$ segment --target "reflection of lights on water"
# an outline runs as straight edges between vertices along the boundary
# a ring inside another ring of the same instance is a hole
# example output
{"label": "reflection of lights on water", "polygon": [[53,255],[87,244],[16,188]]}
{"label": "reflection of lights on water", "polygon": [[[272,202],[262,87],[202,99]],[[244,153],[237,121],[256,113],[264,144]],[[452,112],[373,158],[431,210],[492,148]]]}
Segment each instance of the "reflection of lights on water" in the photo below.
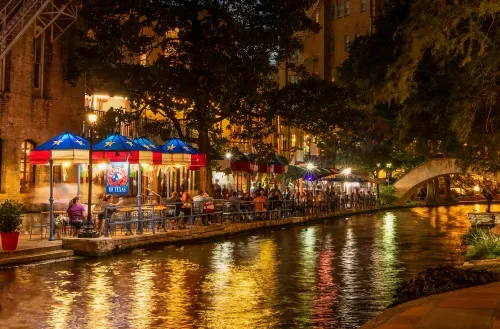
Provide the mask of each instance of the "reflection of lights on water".
{"label": "reflection of lights on water", "polygon": [[316,274],[318,265],[317,262],[318,254],[315,248],[317,237],[318,227],[314,226],[301,230],[300,238],[302,247],[300,251],[300,256],[298,274],[298,280],[297,284],[300,288],[299,299],[301,301],[300,308],[300,315],[301,321],[304,325],[310,322],[313,298],[311,291],[315,290],[317,286],[317,278]]}
{"label": "reflection of lights on water", "polygon": [[131,319],[132,328],[145,328],[149,327],[153,318],[151,313],[152,295],[154,292],[154,281],[155,275],[151,261],[145,260],[141,260],[138,267],[132,275],[134,279],[134,285],[133,289],[134,295],[134,305],[133,309],[141,311],[135,313],[135,314]]}
{"label": "reflection of lights on water", "polygon": [[338,287],[334,280],[333,274],[335,270],[333,264],[335,257],[331,234],[327,234],[325,237],[325,242],[319,253],[318,282],[317,286],[319,291],[318,296],[313,300],[314,320],[315,318],[314,327],[319,327],[323,328],[328,327],[338,327],[338,323],[332,323],[332,319],[335,319],[334,306],[338,297]]}
{"label": "reflection of lights on water", "polygon": [[384,237],[389,236],[394,236],[394,222],[396,218],[395,214],[393,213],[386,213],[383,219],[385,231],[385,233]]}
{"label": "reflection of lights on water", "polygon": [[53,288],[50,290],[52,297],[54,301],[51,306],[57,306],[50,309],[51,313],[49,319],[48,318],[49,327],[58,329],[61,328],[65,328],[67,323],[68,317],[74,311],[73,306],[75,299],[80,293],[71,292],[66,289],[66,285],[70,284],[68,277],[72,274],[68,271],[63,271],[59,272],[56,272],[55,275],[58,281],[62,281],[62,283],[55,284]]}
{"label": "reflection of lights on water", "polygon": [[256,241],[244,246],[246,255],[252,258],[243,264],[234,265],[234,255],[236,247],[234,243],[229,241],[218,245],[212,252],[212,272],[207,275],[202,285],[203,293],[209,296],[209,307],[200,313],[203,320],[204,327],[215,328],[245,328],[274,327],[277,320],[274,313],[273,306],[276,302],[276,267],[277,263],[276,256],[276,242],[270,239],[262,241]]}
{"label": "reflection of lights on water", "polygon": [[88,313],[88,328],[107,328],[111,327],[110,319],[112,316],[112,304],[110,300],[111,298],[116,297],[111,284],[111,277],[108,266],[100,265],[101,266],[94,267],[91,276],[92,279],[87,290],[91,299],[89,303],[90,309]]}

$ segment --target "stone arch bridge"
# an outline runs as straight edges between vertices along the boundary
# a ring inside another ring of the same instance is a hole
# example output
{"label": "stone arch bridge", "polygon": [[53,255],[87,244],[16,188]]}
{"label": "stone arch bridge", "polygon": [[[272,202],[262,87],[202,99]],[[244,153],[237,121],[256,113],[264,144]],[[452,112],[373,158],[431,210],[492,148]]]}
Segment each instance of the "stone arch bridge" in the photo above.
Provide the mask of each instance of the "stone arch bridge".
{"label": "stone arch bridge", "polygon": [[[413,169],[397,181],[394,185],[398,199],[398,203],[403,204],[421,187],[428,182],[434,179],[442,176],[463,173],[460,168],[456,163],[456,159],[450,158],[443,158],[441,159],[433,159],[428,161],[420,166]],[[500,174],[495,175],[482,175],[482,176],[495,181],[500,181]]]}

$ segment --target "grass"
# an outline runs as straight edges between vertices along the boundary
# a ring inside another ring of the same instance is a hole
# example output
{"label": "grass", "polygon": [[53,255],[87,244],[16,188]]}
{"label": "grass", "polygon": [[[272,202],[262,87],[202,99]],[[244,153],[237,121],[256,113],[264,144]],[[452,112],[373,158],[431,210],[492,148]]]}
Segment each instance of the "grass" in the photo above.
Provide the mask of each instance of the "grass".
{"label": "grass", "polygon": [[471,260],[492,259],[500,257],[500,237],[488,231],[485,231],[478,228],[472,228],[463,238],[463,243],[469,246],[468,250],[465,255],[465,260]]}

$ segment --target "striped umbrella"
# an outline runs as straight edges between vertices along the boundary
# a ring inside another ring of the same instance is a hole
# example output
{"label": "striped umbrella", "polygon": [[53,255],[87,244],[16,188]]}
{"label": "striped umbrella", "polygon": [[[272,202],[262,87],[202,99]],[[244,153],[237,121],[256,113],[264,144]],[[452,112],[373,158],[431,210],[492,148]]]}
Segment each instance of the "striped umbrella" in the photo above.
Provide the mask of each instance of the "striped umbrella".
{"label": "striped umbrella", "polygon": [[60,164],[68,162],[75,163],[88,163],[89,157],[89,142],[85,139],[77,135],[74,135],[68,132],[65,132],[42,144],[30,152],[30,162],[33,164],[48,164],[50,159],[55,164]]}
{"label": "striped umbrella", "polygon": [[93,161],[120,162],[128,162],[132,164],[137,164],[141,163],[149,164],[153,164],[153,152],[142,146],[134,142],[130,139],[118,133],[116,133],[94,145],[93,150],[93,155],[92,157]]}
{"label": "striped umbrella", "polygon": [[171,138],[162,147],[163,155],[163,159],[162,164],[167,165],[173,165],[190,166],[192,158],[191,147],[179,138]]}
{"label": "striped umbrella", "polygon": [[143,137],[139,138],[134,138],[133,142],[139,145],[152,152],[153,161],[152,165],[161,165],[163,156],[162,155],[162,149],[155,143]]}

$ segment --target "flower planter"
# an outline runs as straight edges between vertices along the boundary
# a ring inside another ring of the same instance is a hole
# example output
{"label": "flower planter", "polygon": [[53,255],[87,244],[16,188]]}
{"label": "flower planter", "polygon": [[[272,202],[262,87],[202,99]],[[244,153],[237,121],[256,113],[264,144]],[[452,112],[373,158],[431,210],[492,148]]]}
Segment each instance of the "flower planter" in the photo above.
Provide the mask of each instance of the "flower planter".
{"label": "flower planter", "polygon": [[1,241],[2,247],[3,250],[7,250],[11,251],[12,250],[16,250],[17,248],[19,237],[20,232],[12,232],[14,233],[8,232],[0,232]]}

